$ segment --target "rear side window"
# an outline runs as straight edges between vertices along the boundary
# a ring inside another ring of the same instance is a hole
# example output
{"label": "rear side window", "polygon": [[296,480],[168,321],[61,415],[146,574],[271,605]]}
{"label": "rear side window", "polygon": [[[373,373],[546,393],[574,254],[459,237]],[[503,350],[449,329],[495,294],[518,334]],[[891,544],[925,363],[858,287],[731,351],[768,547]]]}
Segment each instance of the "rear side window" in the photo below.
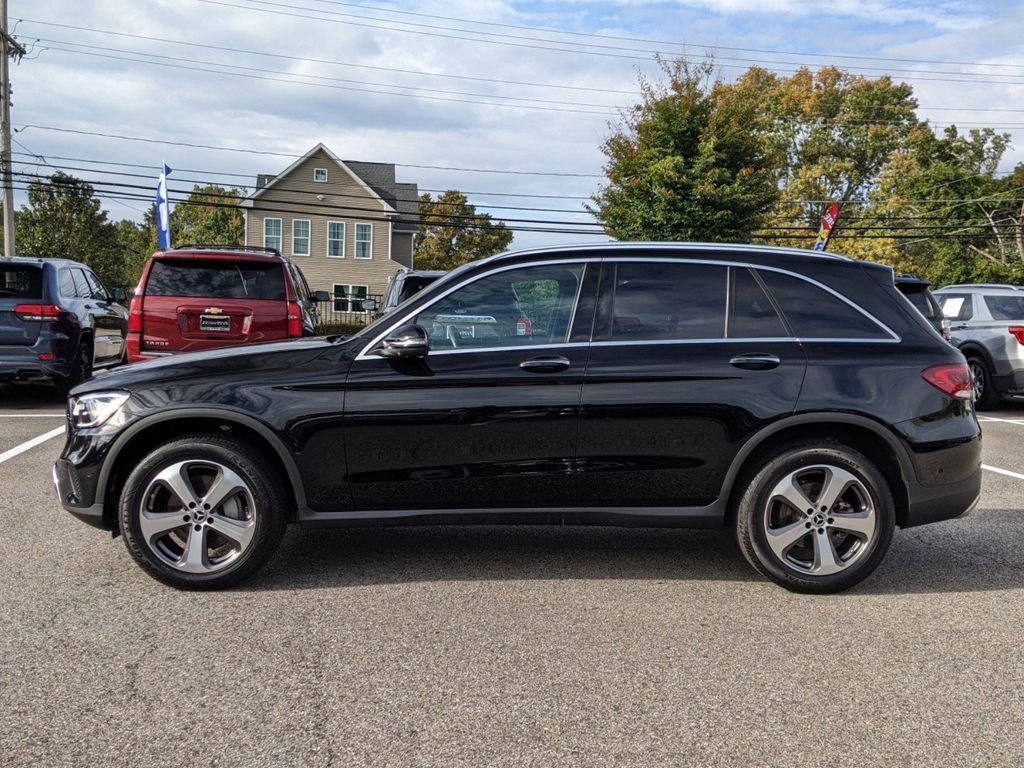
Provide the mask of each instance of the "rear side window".
{"label": "rear side window", "polygon": [[916,290],[903,293],[907,298],[922,315],[930,320],[939,317],[941,313],[935,301],[930,292],[923,288],[920,290]]}
{"label": "rear side window", "polygon": [[60,292],[63,297],[68,298],[73,298],[77,296],[76,287],[69,268],[62,268],[59,273]]}
{"label": "rear side window", "polygon": [[725,338],[727,267],[703,264],[623,262],[618,264],[612,302],[612,317],[611,340],[621,341],[716,339]]}
{"label": "rear side window", "polygon": [[728,334],[729,338],[782,338],[791,336],[767,295],[752,273],[747,268],[734,268]]}
{"label": "rear side window", "polygon": [[991,315],[994,320],[1000,320],[1011,321],[1024,320],[1024,296],[997,296],[987,295],[983,297]]}
{"label": "rear side window", "polygon": [[802,339],[885,339],[890,338],[876,322],[849,304],[828,291],[800,278],[768,270],[757,270],[760,276],[779,305],[795,335]]}
{"label": "rear side window", "polygon": [[280,262],[258,263],[238,261],[208,260],[155,260],[152,266],[145,290],[147,296],[164,296],[285,301],[285,286]]}
{"label": "rear side window", "polygon": [[948,294],[942,296],[941,302],[941,310],[943,317],[948,319],[965,320],[971,319],[973,315],[972,303],[971,296],[967,294]]}
{"label": "rear side window", "polygon": [[407,276],[402,284],[400,294],[398,298],[398,304],[416,294],[438,278],[430,276]]}
{"label": "rear side window", "polygon": [[41,299],[43,286],[42,270],[37,267],[24,265],[0,265],[0,298],[37,299]]}

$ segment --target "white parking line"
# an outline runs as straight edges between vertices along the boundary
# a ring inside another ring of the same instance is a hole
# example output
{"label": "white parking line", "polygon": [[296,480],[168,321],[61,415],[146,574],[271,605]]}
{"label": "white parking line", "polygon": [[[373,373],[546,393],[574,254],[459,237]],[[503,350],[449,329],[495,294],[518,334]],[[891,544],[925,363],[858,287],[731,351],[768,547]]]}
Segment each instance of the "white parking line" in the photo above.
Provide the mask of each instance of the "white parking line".
{"label": "white parking line", "polygon": [[982,469],[990,471],[999,474],[1015,478],[1016,479],[1024,480],[1024,474],[988,465],[982,464]]}
{"label": "white parking line", "polygon": [[4,452],[0,453],[0,464],[33,448],[65,432],[65,428],[62,424],[62,426],[45,433]]}
{"label": "white parking line", "polygon": [[64,418],[64,412],[44,413],[22,413],[0,413],[0,418]]}
{"label": "white parking line", "polygon": [[1002,418],[998,417],[984,416],[979,416],[978,420],[983,422],[988,421],[1008,423],[1024,426],[1024,419],[1020,420]]}

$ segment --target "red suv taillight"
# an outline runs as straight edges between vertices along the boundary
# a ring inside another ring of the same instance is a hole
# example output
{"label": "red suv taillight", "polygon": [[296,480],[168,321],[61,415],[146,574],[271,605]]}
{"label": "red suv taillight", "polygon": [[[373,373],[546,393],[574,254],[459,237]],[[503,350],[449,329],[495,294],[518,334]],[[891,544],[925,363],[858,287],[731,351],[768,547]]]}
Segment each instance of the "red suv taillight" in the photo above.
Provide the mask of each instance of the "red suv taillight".
{"label": "red suv taillight", "polygon": [[1008,329],[1009,333],[1015,337],[1018,342],[1022,345],[1024,345],[1024,327],[1017,326],[1015,327],[1011,327]]}
{"label": "red suv taillight", "polygon": [[973,386],[970,371],[966,363],[954,363],[930,366],[921,372],[921,377],[930,384],[948,396],[956,399],[969,400],[973,398]]}
{"label": "red suv taillight", "polygon": [[136,293],[131,300],[129,308],[128,327],[128,332],[133,333],[141,333],[143,325],[142,298],[141,294]]}
{"label": "red suv taillight", "polygon": [[294,338],[301,337],[303,332],[301,310],[297,302],[289,302],[287,308],[287,332],[289,338]]}
{"label": "red suv taillight", "polygon": [[19,304],[14,307],[14,312],[20,319],[28,321],[46,321],[58,319],[62,315],[63,311],[61,307],[50,304]]}

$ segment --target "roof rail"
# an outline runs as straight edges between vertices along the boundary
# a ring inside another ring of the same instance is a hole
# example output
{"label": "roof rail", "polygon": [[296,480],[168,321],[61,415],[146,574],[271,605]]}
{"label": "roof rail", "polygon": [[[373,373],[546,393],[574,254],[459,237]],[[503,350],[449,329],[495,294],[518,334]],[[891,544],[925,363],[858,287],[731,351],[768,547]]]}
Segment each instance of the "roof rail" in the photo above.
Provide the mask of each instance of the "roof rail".
{"label": "roof rail", "polygon": [[282,255],[279,250],[272,248],[261,246],[255,246],[232,244],[187,243],[175,247],[171,250],[210,250],[229,251],[252,252],[262,252],[276,256],[281,257]]}
{"label": "roof rail", "polygon": [[991,283],[965,283],[961,284],[954,284],[943,286],[943,289],[956,288],[990,288],[1016,290],[1024,290],[1024,286],[1018,286],[1009,284]]}

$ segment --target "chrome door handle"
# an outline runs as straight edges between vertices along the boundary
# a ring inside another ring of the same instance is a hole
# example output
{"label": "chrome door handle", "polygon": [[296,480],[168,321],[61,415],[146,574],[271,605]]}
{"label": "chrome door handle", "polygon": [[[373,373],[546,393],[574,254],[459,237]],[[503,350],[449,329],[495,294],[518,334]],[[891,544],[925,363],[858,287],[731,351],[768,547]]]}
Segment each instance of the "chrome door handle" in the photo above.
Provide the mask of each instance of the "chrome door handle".
{"label": "chrome door handle", "polygon": [[781,364],[781,360],[777,355],[760,353],[749,353],[740,355],[733,357],[730,361],[731,365],[738,368],[750,370],[767,370],[775,368]]}
{"label": "chrome door handle", "polygon": [[568,369],[571,365],[571,361],[563,356],[541,356],[522,361],[518,364],[522,370],[534,372],[558,372]]}

